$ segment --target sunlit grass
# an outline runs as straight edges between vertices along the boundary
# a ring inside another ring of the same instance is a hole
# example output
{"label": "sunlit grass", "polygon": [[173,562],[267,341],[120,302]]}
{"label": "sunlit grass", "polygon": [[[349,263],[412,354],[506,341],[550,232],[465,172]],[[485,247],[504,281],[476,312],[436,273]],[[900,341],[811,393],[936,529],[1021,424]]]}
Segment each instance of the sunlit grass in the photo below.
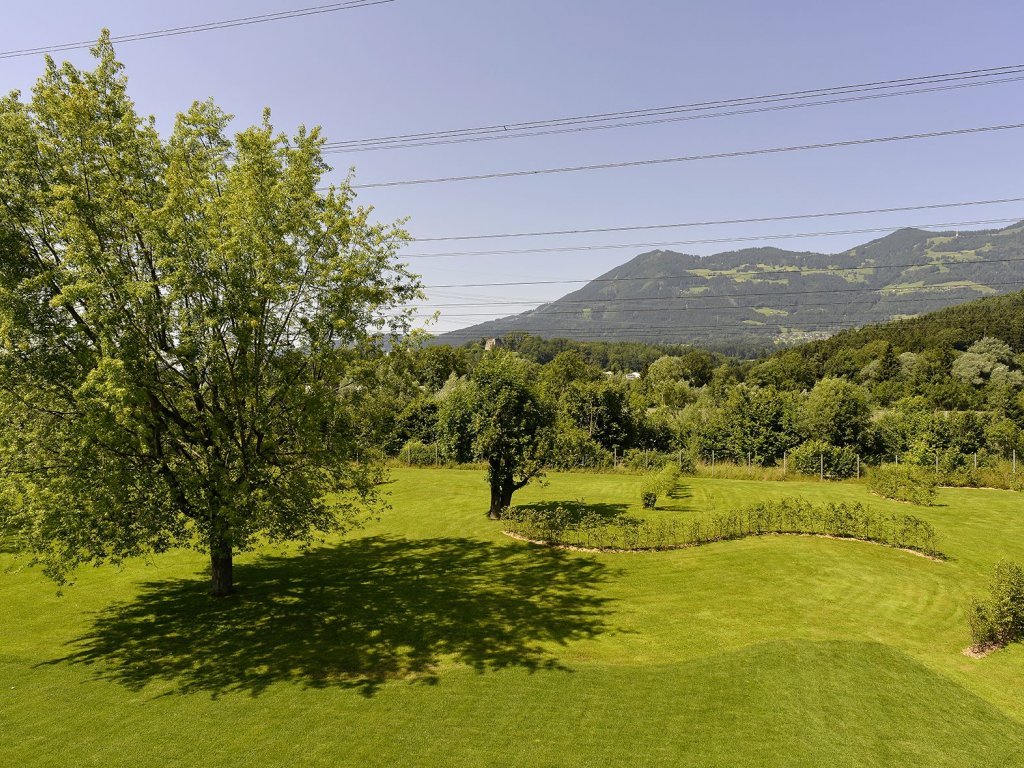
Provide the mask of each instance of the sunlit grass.
{"label": "sunlit grass", "polygon": [[[1004,491],[941,490],[938,507],[918,508],[873,498],[862,484],[684,478],[678,496],[659,504],[658,515],[687,517],[796,494],[814,501],[862,501],[882,511],[911,512],[934,523],[949,561],[937,562],[865,543],[794,537],[748,539],[677,552],[619,555],[561,553],[511,541],[486,516],[488,489],[479,471],[395,469],[390,512],[355,535],[303,554],[285,546],[239,558],[239,594],[220,604],[206,596],[202,555],[181,551],[116,569],[88,569],[62,598],[36,571],[0,574],[0,766],[480,765],[951,766],[1024,765],[1024,646],[1014,646],[979,661],[960,654],[969,641],[963,608],[1001,556],[1024,560],[1024,495]],[[639,475],[559,474],[516,494],[515,504],[578,502],[639,512]]]}

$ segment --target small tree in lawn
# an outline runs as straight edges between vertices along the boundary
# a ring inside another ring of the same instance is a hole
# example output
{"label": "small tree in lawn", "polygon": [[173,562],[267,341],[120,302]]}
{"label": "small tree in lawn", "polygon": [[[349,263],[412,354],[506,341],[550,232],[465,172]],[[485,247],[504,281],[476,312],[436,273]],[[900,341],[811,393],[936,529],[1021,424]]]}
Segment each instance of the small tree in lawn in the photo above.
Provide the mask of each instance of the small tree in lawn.
{"label": "small tree in lawn", "polygon": [[207,101],[179,116],[168,142],[135,111],[106,33],[93,51],[99,63],[92,73],[50,61],[28,104],[16,93],[0,100],[0,418],[0,529],[61,582],[74,567],[190,545],[209,553],[214,595],[233,591],[232,555],[262,540],[309,540],[319,532],[336,531],[375,498],[373,476],[352,460],[366,427],[381,333],[403,331],[407,314],[395,310],[419,293],[414,279],[395,262],[395,252],[406,238],[400,227],[370,224],[368,210],[356,207],[348,183],[321,193],[323,139],[315,128],[290,139],[274,132],[268,120],[231,138],[225,131],[230,118]]}
{"label": "small tree in lawn", "polygon": [[442,408],[441,418],[463,425],[472,441],[472,454],[486,459],[491,493],[488,517],[498,520],[502,511],[510,506],[513,493],[541,474],[553,437],[554,412],[537,391],[535,367],[511,351],[496,350],[487,354],[476,367],[463,397],[457,400],[458,407]]}

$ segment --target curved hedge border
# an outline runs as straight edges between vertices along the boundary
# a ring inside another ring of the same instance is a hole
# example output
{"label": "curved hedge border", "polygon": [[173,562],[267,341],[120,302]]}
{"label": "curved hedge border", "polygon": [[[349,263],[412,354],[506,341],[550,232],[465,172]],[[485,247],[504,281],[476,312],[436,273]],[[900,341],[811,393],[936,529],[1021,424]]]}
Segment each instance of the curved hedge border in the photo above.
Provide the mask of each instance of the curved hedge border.
{"label": "curved hedge border", "polygon": [[593,512],[580,515],[558,506],[554,511],[529,508],[510,509],[503,520],[505,534],[552,546],[574,547],[603,551],[660,551],[698,546],[714,542],[770,534],[802,534],[854,539],[917,552],[933,558],[945,558],[936,548],[936,533],[931,523],[911,515],[879,514],[859,503],[814,505],[804,499],[789,498],[752,505],[737,511],[714,515],[708,519],[691,521],[671,520],[650,521],[625,515],[609,518]]}

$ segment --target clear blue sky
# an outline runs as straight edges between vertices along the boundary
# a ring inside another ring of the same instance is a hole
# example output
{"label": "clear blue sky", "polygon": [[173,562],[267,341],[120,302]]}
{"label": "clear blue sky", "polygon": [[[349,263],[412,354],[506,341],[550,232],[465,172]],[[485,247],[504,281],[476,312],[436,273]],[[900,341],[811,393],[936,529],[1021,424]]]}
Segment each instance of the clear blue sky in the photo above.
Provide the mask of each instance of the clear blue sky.
{"label": "clear blue sky", "polygon": [[[1024,7],[1018,2],[870,1],[843,3],[804,0],[707,2],[580,0],[399,0],[384,6],[118,46],[139,109],[155,115],[163,131],[191,101],[211,96],[243,125],[256,121],[268,105],[279,128],[320,124],[332,141],[614,111],[1023,63]],[[1024,130],[994,134],[655,167],[367,191],[360,196],[384,218],[411,217],[410,230],[420,237],[541,229],[601,227],[1024,196]],[[1008,123],[1024,122],[1024,81],[978,88],[764,114],[529,139],[330,156],[340,175],[352,164],[362,182],[687,155]],[[155,3],[121,0],[39,0],[5,4],[0,50],[88,39],[106,25],[115,35],[309,6],[318,0],[274,0]],[[427,284],[594,277],[644,249],[503,257],[450,258],[412,262]],[[622,235],[503,242],[511,247],[642,242],[938,223],[1024,215],[1021,205]],[[574,286],[431,290],[431,301],[556,298]],[[0,60],[0,88],[27,90],[41,71],[42,57]],[[873,236],[858,235],[769,242],[793,249],[839,251]],[[440,332],[484,318],[450,318],[434,328]],[[699,255],[741,246],[678,247]],[[88,65],[85,51],[61,56]]]}

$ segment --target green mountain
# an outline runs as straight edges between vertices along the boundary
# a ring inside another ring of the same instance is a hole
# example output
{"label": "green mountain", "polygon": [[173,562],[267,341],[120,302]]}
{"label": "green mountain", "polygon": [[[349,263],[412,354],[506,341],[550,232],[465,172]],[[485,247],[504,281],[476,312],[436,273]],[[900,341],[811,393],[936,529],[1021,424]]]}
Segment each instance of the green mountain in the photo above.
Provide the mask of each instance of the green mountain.
{"label": "green mountain", "polygon": [[643,253],[564,297],[530,311],[442,335],[437,341],[451,345],[520,331],[547,338],[605,341],[639,340],[654,343],[689,343],[731,352],[823,339],[841,330],[914,316],[987,296],[1017,291],[1024,285],[1024,221],[999,230],[934,232],[905,228],[839,254],[796,252],[773,248],[752,248],[702,257],[662,250]]}

